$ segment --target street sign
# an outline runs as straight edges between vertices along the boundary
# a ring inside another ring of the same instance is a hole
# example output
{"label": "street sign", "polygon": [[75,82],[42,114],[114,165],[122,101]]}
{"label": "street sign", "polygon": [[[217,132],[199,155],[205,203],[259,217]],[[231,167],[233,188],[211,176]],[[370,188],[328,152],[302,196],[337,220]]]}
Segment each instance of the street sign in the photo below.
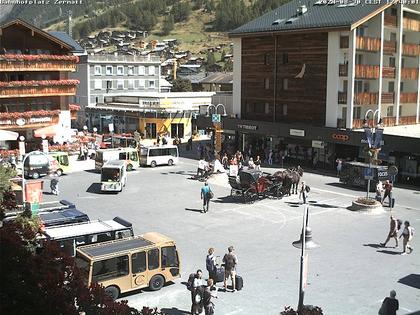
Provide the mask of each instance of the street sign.
{"label": "street sign", "polygon": [[374,173],[372,168],[365,168],[364,171],[364,177],[366,180],[370,180],[368,179],[372,180],[374,177]]}
{"label": "street sign", "polygon": [[220,123],[221,121],[221,115],[219,114],[212,114],[212,123]]}
{"label": "street sign", "polygon": [[114,132],[114,125],[115,124],[111,123],[109,125],[108,123],[108,128],[110,133]]}
{"label": "street sign", "polygon": [[389,173],[387,169],[385,169],[379,170],[378,168],[378,180],[382,181],[390,179],[389,178]]}
{"label": "street sign", "polygon": [[316,140],[312,140],[312,147],[315,148],[323,149],[324,147],[324,142],[322,141]]}
{"label": "street sign", "polygon": [[388,170],[388,174],[391,176],[396,176],[398,173],[398,168],[395,166],[390,166]]}

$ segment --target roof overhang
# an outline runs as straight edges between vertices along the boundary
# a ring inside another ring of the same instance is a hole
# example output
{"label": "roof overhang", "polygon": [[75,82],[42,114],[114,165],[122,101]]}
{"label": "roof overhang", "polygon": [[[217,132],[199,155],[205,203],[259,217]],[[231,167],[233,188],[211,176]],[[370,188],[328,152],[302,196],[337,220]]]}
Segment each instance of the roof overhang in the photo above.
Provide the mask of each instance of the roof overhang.
{"label": "roof overhang", "polygon": [[310,28],[295,29],[279,30],[271,30],[267,31],[255,32],[244,33],[234,34],[230,33],[228,34],[229,38],[251,37],[255,37],[257,35],[270,36],[274,36],[280,34],[287,34],[291,33],[295,34],[300,33],[319,33],[323,32],[342,31],[349,31],[350,29],[350,25],[343,25],[341,26],[324,27]]}
{"label": "roof overhang", "polygon": [[374,11],[360,20],[356,22],[351,25],[350,30],[354,30],[355,29],[359,26],[372,18],[378,14],[382,12],[393,5],[401,2],[398,0],[392,0],[394,1],[389,1],[389,3],[385,4]]}

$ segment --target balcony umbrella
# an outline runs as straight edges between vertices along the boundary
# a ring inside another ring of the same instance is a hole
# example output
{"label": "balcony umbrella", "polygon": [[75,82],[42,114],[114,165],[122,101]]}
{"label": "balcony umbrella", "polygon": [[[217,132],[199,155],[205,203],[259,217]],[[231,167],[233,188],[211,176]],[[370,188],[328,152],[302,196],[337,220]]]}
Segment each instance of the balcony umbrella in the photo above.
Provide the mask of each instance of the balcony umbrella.
{"label": "balcony umbrella", "polygon": [[17,140],[17,139],[19,136],[20,135],[16,132],[4,130],[0,130],[0,141],[12,141]]}
{"label": "balcony umbrella", "polygon": [[59,129],[58,130],[59,126],[57,125],[52,125],[50,126],[49,126],[41,128],[34,130],[34,136],[39,138],[43,136],[43,135],[46,137],[52,137],[56,136]]}

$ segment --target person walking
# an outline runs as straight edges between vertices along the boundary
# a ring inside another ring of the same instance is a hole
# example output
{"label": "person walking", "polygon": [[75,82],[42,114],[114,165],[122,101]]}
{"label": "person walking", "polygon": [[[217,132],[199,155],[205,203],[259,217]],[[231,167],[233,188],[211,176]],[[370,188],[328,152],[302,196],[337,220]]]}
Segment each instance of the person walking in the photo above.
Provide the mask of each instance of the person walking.
{"label": "person walking", "polygon": [[255,161],[254,160],[255,168],[256,170],[260,170],[261,168],[261,160],[259,155],[257,155],[257,157]]}
{"label": "person walking", "polygon": [[[413,250],[413,249],[411,246],[410,242],[412,239],[414,234],[414,230],[410,225],[409,221],[405,221],[404,224],[403,232],[401,234],[399,238],[403,237],[403,250],[401,254],[402,255],[410,254]],[[407,251],[410,250],[409,252]]]}
{"label": "person walking", "polygon": [[205,213],[208,212],[209,208],[209,203],[213,193],[212,192],[207,182],[205,182],[203,187],[201,189],[201,198],[203,201],[203,212],[201,213]]}
{"label": "person walking", "polygon": [[268,164],[271,165],[273,164],[273,152],[271,149],[268,154]]}
{"label": "person walking", "polygon": [[378,181],[378,183],[376,187],[376,200],[382,203],[382,197],[383,187],[383,183],[380,181]]}
{"label": "person walking", "polygon": [[306,185],[304,181],[302,181],[301,184],[299,196],[299,199],[302,199],[304,205],[305,204],[307,203],[307,197],[310,189],[309,186]]}
{"label": "person walking", "polygon": [[392,191],[393,187],[392,182],[391,184],[389,180],[386,180],[384,187],[384,195],[381,203],[383,204],[384,200],[388,197],[389,205],[390,209],[392,205]]}
{"label": "person walking", "polygon": [[395,218],[395,217],[391,215],[390,218],[390,229],[387,237],[385,242],[384,243],[380,243],[381,246],[385,247],[388,242],[391,238],[394,238],[396,244],[394,248],[397,248],[398,246],[398,237],[397,239],[398,232],[401,226],[400,221]]}
{"label": "person walking", "polygon": [[214,304],[212,300],[217,297],[217,289],[213,280],[214,279],[208,279],[207,281],[207,285],[203,293],[203,305],[205,313],[205,315],[214,315]]}
{"label": "person walking", "polygon": [[232,292],[236,292],[236,268],[238,261],[236,254],[234,252],[234,247],[229,245],[228,249],[228,253],[224,255],[223,260],[225,270],[224,281],[224,288],[226,292],[227,290],[227,281],[230,277],[231,278],[232,282]]}
{"label": "person walking", "polygon": [[209,274],[209,279],[212,279],[216,284],[217,280],[216,276],[217,266],[216,257],[214,253],[215,253],[215,249],[213,248],[209,248],[207,257],[206,258],[206,268]]}
{"label": "person walking", "polygon": [[399,308],[399,303],[397,299],[394,297],[396,297],[396,293],[395,290],[391,290],[390,292],[390,296],[385,298],[382,303],[381,307],[378,313],[380,315],[396,315],[396,312]]}
{"label": "person walking", "polygon": [[254,162],[252,157],[250,157],[249,160],[248,165],[248,169],[255,169],[256,166]]}
{"label": "person walking", "polygon": [[55,195],[59,195],[58,182],[59,184],[59,177],[56,172],[51,175],[50,185],[51,193]]}
{"label": "person walking", "polygon": [[339,177],[341,173],[342,167],[342,161],[341,159],[337,159],[336,161],[337,165],[337,177]]}
{"label": "person walking", "polygon": [[221,162],[225,170],[227,170],[229,167],[229,161],[228,157],[226,153],[224,153],[223,158],[222,156]]}

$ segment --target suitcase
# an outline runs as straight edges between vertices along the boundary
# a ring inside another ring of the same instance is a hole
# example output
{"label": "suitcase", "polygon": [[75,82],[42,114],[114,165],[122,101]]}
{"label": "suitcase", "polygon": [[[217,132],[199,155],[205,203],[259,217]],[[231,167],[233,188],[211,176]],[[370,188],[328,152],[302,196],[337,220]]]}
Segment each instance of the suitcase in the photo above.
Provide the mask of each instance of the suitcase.
{"label": "suitcase", "polygon": [[393,208],[394,208],[395,204],[395,198],[393,198],[391,199],[391,203],[390,207]]}
{"label": "suitcase", "polygon": [[243,278],[241,276],[237,275],[235,277],[235,289],[239,291],[240,290],[242,290],[243,286]]}
{"label": "suitcase", "polygon": [[217,266],[216,271],[215,277],[216,283],[223,282],[224,280],[224,274],[225,272],[224,267],[218,267]]}

